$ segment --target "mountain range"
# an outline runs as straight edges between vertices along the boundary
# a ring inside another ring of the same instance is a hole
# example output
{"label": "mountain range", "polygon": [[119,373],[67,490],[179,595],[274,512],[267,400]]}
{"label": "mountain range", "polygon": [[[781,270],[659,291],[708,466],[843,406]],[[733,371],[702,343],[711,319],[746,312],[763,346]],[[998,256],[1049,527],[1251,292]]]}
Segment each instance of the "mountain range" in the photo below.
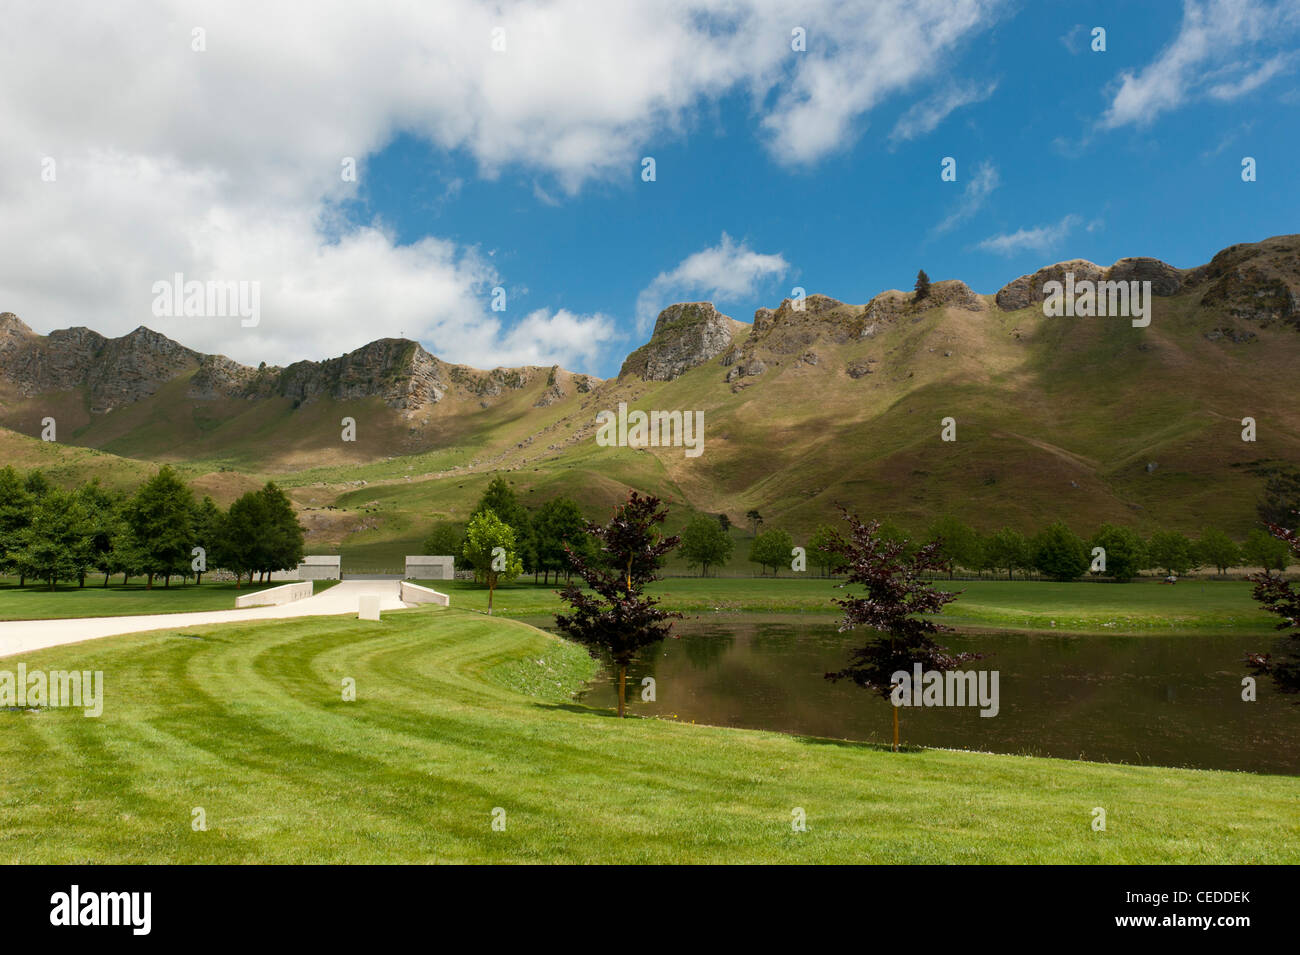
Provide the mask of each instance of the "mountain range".
{"label": "mountain range", "polygon": [[[462,518],[491,473],[506,470],[527,502],[567,492],[597,516],[630,485],[664,495],[689,512],[728,513],[738,524],[754,508],[772,525],[804,533],[844,502],[919,529],[938,512],[954,512],[986,530],[1006,523],[1029,530],[1058,515],[1087,530],[1102,520],[1194,531],[1209,523],[1240,534],[1251,527],[1263,472],[1300,463],[1296,371],[1300,366],[1300,235],[1226,247],[1205,265],[1181,269],[1152,258],[1124,258],[1107,268],[1080,259],[1056,263],[981,296],[958,280],[935,281],[927,298],[892,289],[855,305],[819,293],[758,310],[749,324],[724,315],[709,302],[677,303],[660,312],[650,340],[627,356],[617,377],[605,380],[551,366],[482,370],[446,363],[412,340],[384,338],[334,359],[254,368],[191,350],[144,326],[115,339],[78,326],[38,336],[12,312],[0,314],[0,439],[8,459],[70,480],[93,474],[123,482],[160,460],[181,463],[198,487],[222,499],[272,475],[293,492],[318,547],[342,547],[380,560],[414,545],[433,520]],[[704,454],[692,459],[673,448],[606,448],[595,443],[596,414],[624,403],[633,408],[704,411]],[[1043,314],[1044,287],[1070,273],[1078,281],[1151,282],[1151,325],[1139,329],[1122,317],[1053,318]],[[57,422],[57,443],[38,441],[46,417]],[[341,418],[355,418],[357,440],[341,440]],[[1242,441],[1243,418],[1255,420],[1256,441]],[[943,420],[951,418],[955,440],[943,441]]]}

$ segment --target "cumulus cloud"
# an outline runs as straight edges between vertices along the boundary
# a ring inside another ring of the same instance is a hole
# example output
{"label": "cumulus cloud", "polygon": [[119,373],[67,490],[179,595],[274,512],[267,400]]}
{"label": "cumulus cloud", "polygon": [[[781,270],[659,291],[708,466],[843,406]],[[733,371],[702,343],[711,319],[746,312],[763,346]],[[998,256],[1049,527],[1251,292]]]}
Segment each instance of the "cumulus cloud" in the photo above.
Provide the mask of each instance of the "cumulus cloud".
{"label": "cumulus cloud", "polygon": [[[684,133],[700,110],[737,91],[753,97],[758,135],[779,162],[810,163],[854,139],[860,118],[879,102],[923,79],[961,43],[989,26],[1001,5],[990,0],[794,0],[638,0],[608,5],[576,0],[363,5],[341,0],[316,0],[307,15],[298,4],[131,0],[73,19],[41,0],[8,3],[0,53],[11,81],[0,86],[0,204],[7,214],[0,235],[0,307],[22,314],[39,330],[80,323],[113,335],[158,322],[147,309],[152,283],[180,271],[188,278],[262,282],[262,323],[239,330],[237,320],[176,321],[161,330],[193,346],[249,362],[328,357],[382,335],[415,336],[446,357],[490,367],[503,355],[530,354],[540,362],[585,357],[605,336],[607,316],[533,311],[521,322],[488,309],[491,288],[504,280],[490,266],[492,252],[434,238],[402,245],[379,223],[355,224],[337,212],[359,189],[339,173],[349,157],[365,180],[368,160],[401,132],[471,157],[483,178],[514,167],[539,180],[537,201],[561,201],[592,180],[624,176],[654,141]],[[793,23],[808,29],[807,53],[789,49]],[[40,179],[46,157],[58,164],[54,182]],[[200,29],[205,50],[193,49]]]}
{"label": "cumulus cloud", "polygon": [[1293,60],[1289,51],[1300,29],[1300,6],[1291,0],[1269,3],[1262,0],[1185,0],[1179,34],[1142,70],[1121,72],[1111,103],[1099,123],[1102,128],[1148,124],[1161,114],[1206,96],[1221,100],[1231,100],[1256,90],[1289,67]]}
{"label": "cumulus cloud", "polygon": [[1079,215],[1069,214],[1055,223],[1029,228],[1022,228],[1012,233],[991,236],[980,242],[977,247],[982,250],[1004,255],[1013,255],[1025,251],[1045,252],[1059,245],[1081,221]]}
{"label": "cumulus cloud", "polygon": [[663,307],[691,296],[726,302],[754,296],[765,282],[777,279],[786,274],[791,267],[781,254],[757,254],[744,243],[737,243],[724,232],[718,245],[693,253],[671,270],[660,273],[638,296],[636,310],[638,331],[645,331]]}

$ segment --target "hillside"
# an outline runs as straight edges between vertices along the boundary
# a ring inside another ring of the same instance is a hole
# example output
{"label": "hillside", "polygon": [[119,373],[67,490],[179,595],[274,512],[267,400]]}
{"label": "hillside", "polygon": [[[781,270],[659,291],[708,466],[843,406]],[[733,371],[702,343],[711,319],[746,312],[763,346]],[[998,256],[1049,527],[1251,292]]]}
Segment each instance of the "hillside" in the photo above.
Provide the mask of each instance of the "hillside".
{"label": "hillside", "polygon": [[[664,309],[651,340],[628,357],[618,378],[605,381],[552,368],[478,370],[443,363],[412,341],[385,339],[333,360],[254,370],[184,348],[144,328],[115,340],[78,328],[38,337],[10,313],[0,316],[0,425],[37,436],[43,415],[57,417],[60,441],[144,461],[187,461],[195,472],[235,473],[252,482],[270,475],[291,487],[313,530],[312,545],[380,561],[410,548],[439,517],[463,517],[494,471],[507,470],[526,503],[567,492],[598,514],[630,485],[664,494],[688,511],[727,512],[737,525],[756,507],[770,525],[805,533],[843,502],[919,530],[937,513],[956,511],[985,531],[1009,523],[1029,530],[1058,515],[1085,531],[1103,520],[1196,532],[1209,523],[1241,536],[1254,524],[1260,463],[1300,464],[1300,413],[1295,400],[1296,368],[1300,367],[1300,235],[1227,247],[1204,266],[1182,269],[1149,258],[1125,258],[1108,268],[1075,259],[1017,278],[993,295],[977,295],[958,280],[935,282],[928,300],[889,290],[858,306],[821,295],[758,310],[749,325],[721,314],[709,303],[684,303]],[[596,444],[596,414],[624,403],[640,409],[704,411],[704,453],[690,458],[679,448],[607,448]],[[1079,280],[1152,281],[1151,324],[1135,328],[1127,318],[1048,318],[1042,307],[1043,285],[1069,271]],[[356,443],[341,442],[339,420],[347,414],[359,423]],[[1257,420],[1257,442],[1241,441],[1241,418]],[[956,419],[957,441],[941,441],[941,419]]]}

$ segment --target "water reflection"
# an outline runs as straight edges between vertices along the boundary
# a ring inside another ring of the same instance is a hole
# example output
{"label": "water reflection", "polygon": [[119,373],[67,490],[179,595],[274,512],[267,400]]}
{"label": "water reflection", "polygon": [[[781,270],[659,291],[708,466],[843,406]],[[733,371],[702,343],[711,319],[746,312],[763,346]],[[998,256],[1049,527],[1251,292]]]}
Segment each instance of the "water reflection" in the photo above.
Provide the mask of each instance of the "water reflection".
{"label": "water reflection", "polygon": [[[950,648],[986,654],[969,668],[1000,671],[1001,709],[995,718],[980,718],[977,708],[903,708],[900,713],[904,743],[1087,760],[1300,774],[1300,707],[1261,680],[1258,703],[1241,701],[1244,652],[1270,646],[1275,638],[1257,635],[1142,637],[1007,633],[944,636]],[[678,621],[681,637],[648,649],[628,674],[630,712],[713,724],[766,729],[799,734],[888,742],[890,730],[889,704],[847,683],[831,684],[822,674],[842,667],[856,636],[838,632],[832,619],[707,617]],[[601,674],[583,697],[590,705],[615,706],[617,690],[608,674]],[[657,682],[657,701],[641,702],[639,688],[645,675]]]}

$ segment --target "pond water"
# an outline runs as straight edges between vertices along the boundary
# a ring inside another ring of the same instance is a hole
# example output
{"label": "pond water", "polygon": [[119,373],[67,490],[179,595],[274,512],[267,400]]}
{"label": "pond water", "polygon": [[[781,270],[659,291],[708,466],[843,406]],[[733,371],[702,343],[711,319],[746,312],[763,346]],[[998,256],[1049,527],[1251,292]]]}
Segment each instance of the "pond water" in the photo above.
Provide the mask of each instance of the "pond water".
{"label": "pond water", "polygon": [[[1070,636],[1052,633],[943,634],[939,641],[953,649],[985,653],[985,659],[963,665],[966,670],[998,670],[999,713],[981,718],[978,707],[900,707],[901,740],[907,744],[1100,761],[1300,775],[1300,710],[1295,697],[1279,696],[1266,678],[1258,681],[1258,703],[1241,701],[1244,653],[1278,646],[1278,635],[1182,636]],[[839,633],[832,618],[717,616],[676,621],[680,637],[646,649],[628,674],[629,712],[701,723],[887,743],[891,737],[890,704],[869,691],[823,679],[824,672],[841,669],[860,635]],[[582,696],[589,705],[613,707],[617,702],[617,675],[607,666]],[[642,702],[642,679],[655,678],[656,701]]]}

